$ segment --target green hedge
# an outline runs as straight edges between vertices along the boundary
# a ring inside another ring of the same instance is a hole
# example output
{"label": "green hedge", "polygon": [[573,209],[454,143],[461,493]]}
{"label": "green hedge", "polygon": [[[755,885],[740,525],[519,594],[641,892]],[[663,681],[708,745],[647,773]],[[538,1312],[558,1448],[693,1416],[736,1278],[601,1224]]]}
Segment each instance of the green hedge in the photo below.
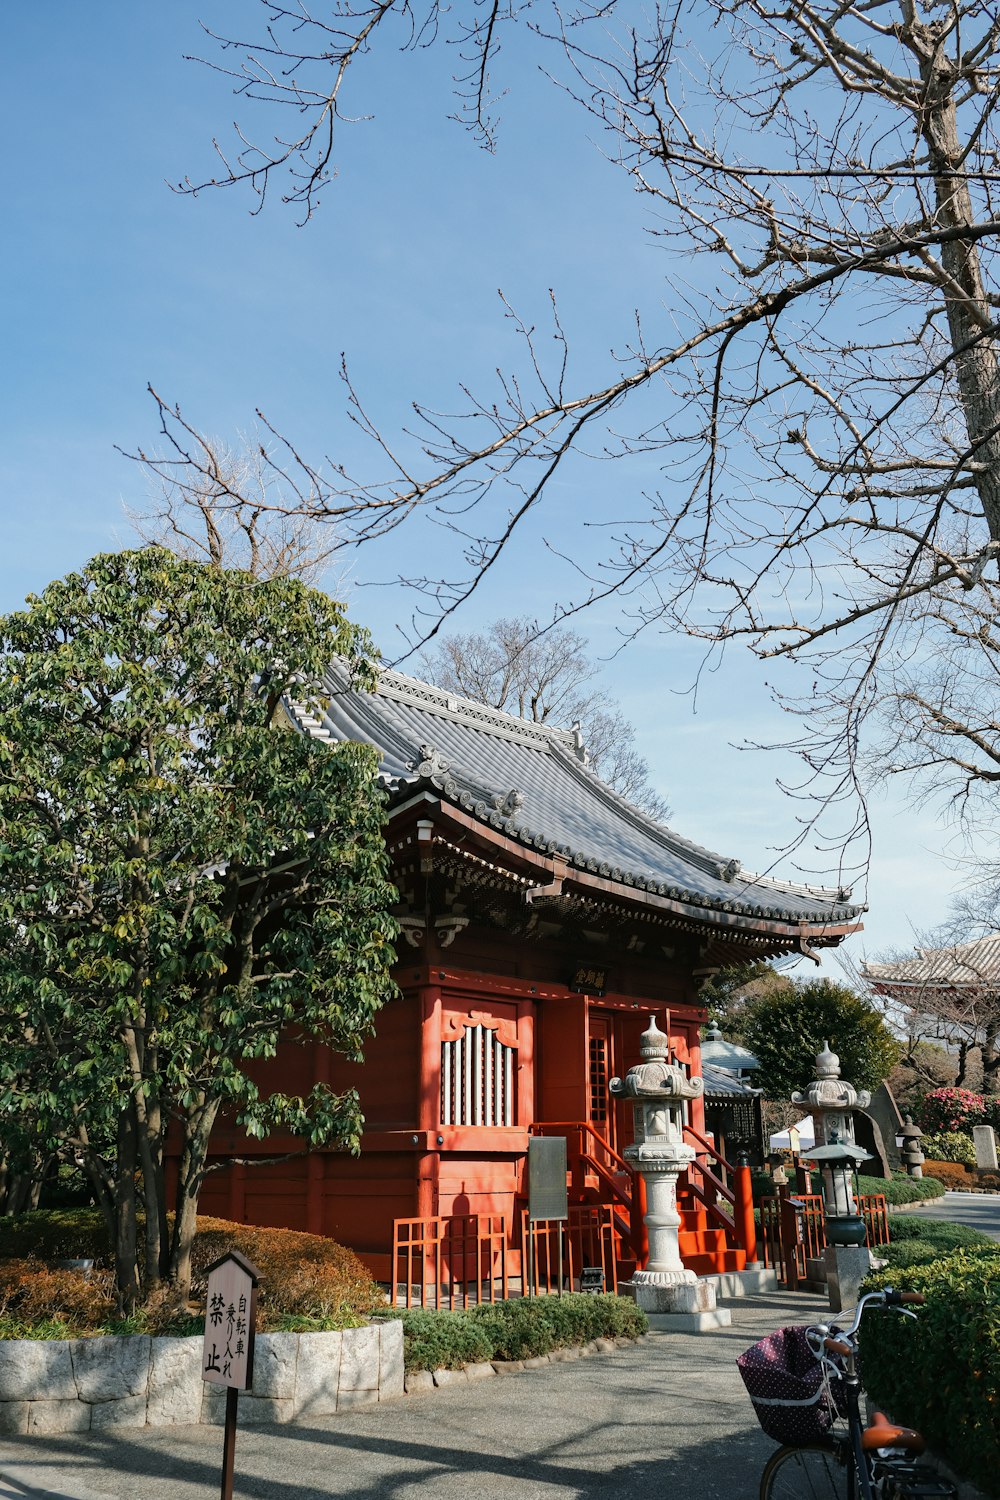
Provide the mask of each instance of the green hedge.
{"label": "green hedge", "polygon": [[106,1223],[99,1209],[91,1207],[71,1207],[48,1210],[38,1210],[0,1219],[0,1259],[25,1259],[31,1256],[44,1261],[63,1259],[93,1259],[99,1268],[112,1268],[113,1258]]}
{"label": "green hedge", "polygon": [[890,1206],[898,1206],[903,1204],[917,1202],[942,1196],[946,1190],[943,1184],[933,1178],[913,1179],[905,1174],[894,1174],[890,1180],[865,1176],[858,1176],[859,1190],[862,1195],[883,1194]]}
{"label": "green hedge", "polygon": [[914,1320],[889,1311],[869,1311],[862,1326],[861,1356],[866,1389],[877,1407],[886,1409],[895,1420],[919,1427],[933,1449],[946,1458],[956,1471],[993,1496],[1000,1496],[1000,1254],[989,1255],[966,1249],[924,1266],[896,1267],[868,1278],[866,1289],[887,1284],[924,1293],[928,1301]]}
{"label": "green hedge", "polygon": [[928,1264],[961,1249],[988,1256],[1000,1254],[1000,1244],[971,1226],[909,1215],[889,1215],[890,1245],[878,1248],[878,1255],[888,1261],[891,1268]]}
{"label": "green hedge", "polygon": [[648,1318],[628,1299],[612,1295],[588,1295],[568,1292],[561,1297],[551,1296],[484,1304],[463,1312],[412,1310],[397,1312],[404,1325],[404,1360],[407,1373],[438,1368],[457,1369],[465,1364],[494,1360],[519,1360],[547,1354],[559,1348],[586,1343],[598,1337],[636,1337],[648,1331]]}
{"label": "green hedge", "polygon": [[[858,1179],[861,1195],[883,1194],[890,1205],[896,1206],[912,1202],[917,1202],[941,1196],[946,1190],[943,1184],[935,1178],[912,1179],[905,1174],[899,1173],[888,1180],[861,1175]],[[775,1195],[776,1189],[769,1173],[755,1170],[752,1177],[754,1203],[759,1203],[761,1197]],[[814,1172],[812,1191],[820,1192],[819,1174]]]}

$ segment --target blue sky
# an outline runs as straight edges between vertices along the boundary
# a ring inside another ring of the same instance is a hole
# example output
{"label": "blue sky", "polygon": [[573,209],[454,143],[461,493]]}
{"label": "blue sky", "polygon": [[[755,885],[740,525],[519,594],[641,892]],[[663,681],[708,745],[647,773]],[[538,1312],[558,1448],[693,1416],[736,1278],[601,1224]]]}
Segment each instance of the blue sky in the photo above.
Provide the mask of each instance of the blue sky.
{"label": "blue sky", "polygon": [[[338,177],[315,220],[302,230],[276,200],[254,218],[249,197],[234,191],[179,197],[165,183],[213,171],[210,141],[240,109],[219,77],[182,59],[206,48],[197,21],[236,31],[254,15],[250,0],[170,0],[170,5],[52,0],[8,15],[3,121],[6,139],[2,404],[0,610],[101,550],[130,541],[122,505],[142,503],[144,479],[115,449],[156,446],[156,416],[145,389],[149,381],[202,431],[231,441],[259,407],[314,460],[325,454],[359,468],[368,461],[346,419],[338,369],[342,350],[366,399],[388,432],[405,425],[412,400],[455,409],[461,380],[486,389],[514,346],[497,289],[529,320],[543,320],[554,287],[582,383],[620,339],[639,303],[653,320],[671,315],[676,269],[643,231],[642,207],[574,104],[541,76],[536,52],[515,41],[509,52],[498,150],[488,155],[446,117],[455,107],[446,89],[453,53],[377,54],[366,69],[365,106],[375,101],[377,118],[341,131]],[[580,618],[596,656],[609,658],[605,680],[634,723],[655,780],[670,798],[678,831],[758,869],[769,867],[803,811],[775,788],[793,772],[781,755],[739,751],[733,743],[781,739],[784,723],[764,688],[776,675],[734,650],[703,680],[696,704],[688,693],[700,652],[688,641],[653,632],[617,656],[619,617],[609,608]],[[932,810],[914,811],[903,795],[874,805],[875,843],[864,948],[904,946],[941,919],[960,877],[943,858],[951,835]],[[441,536],[425,525],[350,559],[349,606],[392,658],[412,605],[392,580],[414,560],[433,573]],[[555,567],[538,526],[457,623],[471,629],[502,613],[549,614]],[[570,467],[553,499],[547,533],[558,538],[561,517],[628,513],[642,468],[580,463]],[[799,861],[837,881],[828,855],[804,852]]]}

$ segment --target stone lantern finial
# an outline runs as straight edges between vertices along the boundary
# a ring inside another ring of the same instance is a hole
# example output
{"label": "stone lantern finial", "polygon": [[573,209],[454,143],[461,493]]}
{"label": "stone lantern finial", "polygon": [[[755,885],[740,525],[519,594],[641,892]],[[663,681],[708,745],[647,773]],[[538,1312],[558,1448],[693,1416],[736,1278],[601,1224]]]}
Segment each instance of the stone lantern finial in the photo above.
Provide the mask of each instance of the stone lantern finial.
{"label": "stone lantern finial", "polygon": [[840,1077],[840,1057],[831,1050],[829,1042],[825,1040],[822,1049],[816,1056],[817,1079],[834,1079]]}
{"label": "stone lantern finial", "polygon": [[649,1025],[640,1038],[640,1055],[646,1060],[661,1059],[668,1059],[670,1050],[670,1043],[669,1036],[660,1030],[657,1025],[655,1015],[650,1015]]}

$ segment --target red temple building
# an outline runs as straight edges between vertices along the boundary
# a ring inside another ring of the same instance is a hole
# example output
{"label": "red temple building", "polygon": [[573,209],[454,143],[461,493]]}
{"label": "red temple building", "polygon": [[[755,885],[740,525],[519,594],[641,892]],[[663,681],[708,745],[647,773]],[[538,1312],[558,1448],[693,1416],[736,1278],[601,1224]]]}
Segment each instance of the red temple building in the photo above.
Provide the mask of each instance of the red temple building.
{"label": "red temple building", "polygon": [[[503,1216],[512,1265],[517,1263],[529,1137],[536,1132],[567,1138],[571,1201],[608,1207],[624,1265],[641,1258],[641,1219],[621,1153],[631,1138],[631,1114],[609,1097],[608,1082],[638,1061],[639,1037],[653,1013],[670,1034],[675,1059],[699,1075],[700,986],[720,968],[745,961],[832,947],[860,925],[848,893],[797,886],[742,872],[738,861],[713,854],[659,825],[605,786],[589,768],[579,733],[526,721],[383,669],[377,694],[359,693],[336,665],[316,702],[288,707],[297,729],[321,741],[358,740],[377,746],[390,805],[386,837],[399,896],[398,997],[382,1010],[363,1065],[350,1065],[323,1048],[281,1050],[266,1081],[288,1092],[306,1093],[318,1079],[359,1088],[366,1125],[360,1158],[321,1149],[273,1166],[231,1167],[209,1175],[201,1199],[203,1212],[326,1234],[356,1249],[381,1279],[390,1278],[394,1223],[473,1215]],[[688,1127],[698,1158],[681,1183],[682,1254],[696,1272],[742,1268],[747,1254],[727,1175],[699,1099],[692,1102]],[[219,1126],[212,1153],[274,1157],[283,1143],[257,1143]]]}

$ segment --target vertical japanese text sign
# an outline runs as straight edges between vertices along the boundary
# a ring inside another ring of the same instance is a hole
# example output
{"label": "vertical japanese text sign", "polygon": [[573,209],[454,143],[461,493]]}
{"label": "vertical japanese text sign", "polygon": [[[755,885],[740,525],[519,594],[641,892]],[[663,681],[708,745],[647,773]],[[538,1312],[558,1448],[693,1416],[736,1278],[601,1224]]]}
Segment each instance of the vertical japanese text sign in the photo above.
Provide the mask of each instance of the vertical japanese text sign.
{"label": "vertical japanese text sign", "polygon": [[208,1271],[206,1319],[202,1366],[202,1380],[221,1386],[241,1390],[252,1390],[257,1288],[260,1278],[257,1268],[237,1251],[231,1251],[213,1264]]}

